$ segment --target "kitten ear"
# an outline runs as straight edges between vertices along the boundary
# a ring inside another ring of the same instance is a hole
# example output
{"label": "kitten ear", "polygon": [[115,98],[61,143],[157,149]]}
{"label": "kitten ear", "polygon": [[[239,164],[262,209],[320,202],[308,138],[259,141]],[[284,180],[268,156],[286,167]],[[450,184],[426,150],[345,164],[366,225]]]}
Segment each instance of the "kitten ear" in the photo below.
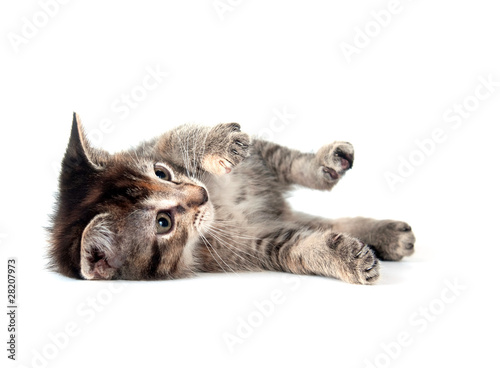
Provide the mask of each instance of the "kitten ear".
{"label": "kitten ear", "polygon": [[83,232],[81,242],[81,259],[80,263],[82,276],[86,279],[111,279],[124,261],[117,246],[116,240],[116,236],[112,229],[111,215],[106,213],[95,216],[87,226]]}
{"label": "kitten ear", "polygon": [[100,170],[104,168],[109,157],[109,153],[92,147],[91,146],[86,136],[79,117],[76,113],[73,113],[73,117],[72,128],[70,138],[64,159],[63,160],[63,170],[72,169],[79,167],[86,167],[95,170]]}

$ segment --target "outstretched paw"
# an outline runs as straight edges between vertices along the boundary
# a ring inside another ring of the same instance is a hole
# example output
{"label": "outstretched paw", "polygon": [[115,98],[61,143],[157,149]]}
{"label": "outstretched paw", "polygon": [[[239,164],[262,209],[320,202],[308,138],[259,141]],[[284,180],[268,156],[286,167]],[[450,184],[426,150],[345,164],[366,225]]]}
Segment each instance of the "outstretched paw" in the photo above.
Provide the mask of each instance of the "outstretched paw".
{"label": "outstretched paw", "polygon": [[387,220],[383,220],[378,222],[369,235],[368,244],[375,252],[380,259],[385,260],[400,261],[404,256],[408,256],[414,253],[415,237],[410,226],[406,223],[401,221]]}
{"label": "outstretched paw", "polygon": [[334,142],[321,148],[318,152],[316,156],[319,163],[323,178],[329,183],[334,184],[345,174],[345,172],[352,168],[354,159],[354,150],[352,145],[347,142]]}
{"label": "outstretched paw", "polygon": [[249,155],[250,139],[249,135],[241,132],[239,123],[225,123],[214,126],[209,133],[206,144],[206,154],[203,163],[204,168],[208,171],[214,174],[219,175],[230,173],[233,168],[241,162]]}
{"label": "outstretched paw", "polygon": [[379,262],[373,251],[367,246],[357,239],[344,234],[332,234],[327,243],[335,254],[336,264],[336,273],[338,278],[351,283],[362,284],[373,284],[379,279]]}

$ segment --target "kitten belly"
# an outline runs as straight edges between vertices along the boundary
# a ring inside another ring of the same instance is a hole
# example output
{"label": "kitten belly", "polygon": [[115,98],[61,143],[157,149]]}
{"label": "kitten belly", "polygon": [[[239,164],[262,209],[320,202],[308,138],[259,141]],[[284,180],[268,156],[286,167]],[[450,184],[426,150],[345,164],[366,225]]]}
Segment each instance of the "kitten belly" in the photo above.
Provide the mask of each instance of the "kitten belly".
{"label": "kitten belly", "polygon": [[256,224],[262,224],[279,219],[289,212],[289,208],[281,192],[272,190],[272,186],[267,185],[257,177],[250,175],[238,167],[238,169],[227,175],[216,177],[208,181],[207,186],[210,198],[214,207],[214,221],[229,221],[235,225],[242,226]]}
{"label": "kitten belly", "polygon": [[251,201],[251,196],[247,189],[244,189],[244,185],[241,175],[230,174],[215,178],[207,185],[210,198],[214,207],[214,217],[215,221],[229,221],[241,224],[247,223],[247,218],[250,212],[254,212],[255,208],[252,211],[250,207],[257,207],[255,201]]}

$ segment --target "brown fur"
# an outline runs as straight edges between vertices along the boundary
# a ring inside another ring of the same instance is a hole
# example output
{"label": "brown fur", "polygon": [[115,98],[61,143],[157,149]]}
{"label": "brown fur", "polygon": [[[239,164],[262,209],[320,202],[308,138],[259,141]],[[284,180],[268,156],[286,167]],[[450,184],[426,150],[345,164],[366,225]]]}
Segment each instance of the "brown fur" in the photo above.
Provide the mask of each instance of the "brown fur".
{"label": "brown fur", "polygon": [[134,149],[112,155],[90,146],[79,120],[75,113],[71,134],[60,177],[58,202],[51,231],[50,259],[52,269],[72,278],[99,279],[169,279],[189,276],[197,272],[218,272],[270,270],[335,277],[351,283],[372,284],[379,278],[379,259],[398,260],[412,253],[415,239],[410,227],[404,222],[361,218],[329,220],[292,212],[283,195],[295,185],[329,191],[353,165],[355,151],[348,142],[335,142],[321,148],[317,154],[303,153],[261,140],[251,141],[236,123],[220,124],[212,128],[196,126],[181,126]]}

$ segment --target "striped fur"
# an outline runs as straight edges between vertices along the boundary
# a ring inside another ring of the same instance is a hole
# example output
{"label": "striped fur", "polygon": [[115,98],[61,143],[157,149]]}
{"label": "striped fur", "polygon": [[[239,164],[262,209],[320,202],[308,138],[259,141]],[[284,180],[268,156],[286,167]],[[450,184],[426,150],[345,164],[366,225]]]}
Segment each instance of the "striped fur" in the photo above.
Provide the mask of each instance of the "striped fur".
{"label": "striped fur", "polygon": [[170,279],[190,276],[197,272],[228,272],[270,270],[334,277],[351,283],[372,284],[379,278],[379,259],[398,260],[413,253],[414,236],[409,225],[403,222],[362,218],[329,220],[292,212],[283,195],[295,185],[329,191],[353,165],[354,150],[348,142],[335,142],[321,148],[317,154],[303,153],[261,140],[251,140],[236,123],[220,124],[214,127],[181,126],[131,150],[111,155],[89,145],[80,122],[75,113],[71,134],[60,177],[58,201],[51,230],[50,267],[68,277],[91,279],[126,279],[141,280]]}

